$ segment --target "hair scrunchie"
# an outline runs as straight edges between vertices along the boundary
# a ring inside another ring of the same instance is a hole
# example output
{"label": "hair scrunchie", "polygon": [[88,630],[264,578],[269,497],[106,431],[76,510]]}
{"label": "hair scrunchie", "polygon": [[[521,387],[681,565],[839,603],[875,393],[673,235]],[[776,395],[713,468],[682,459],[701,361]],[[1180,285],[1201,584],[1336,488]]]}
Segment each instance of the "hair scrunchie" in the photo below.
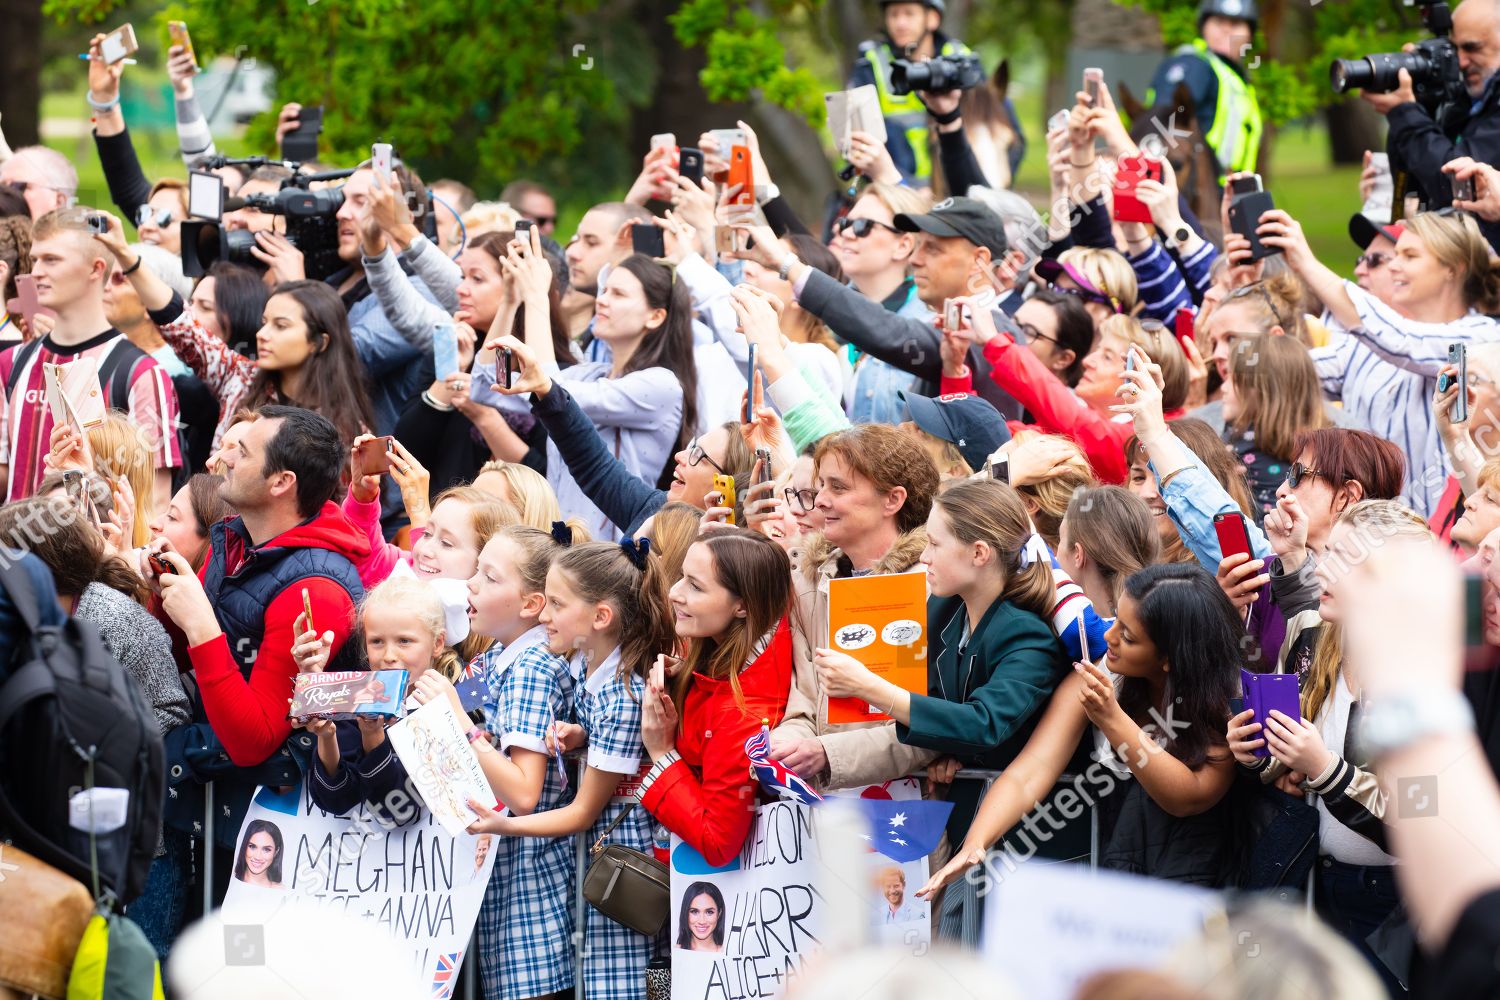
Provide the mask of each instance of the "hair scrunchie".
{"label": "hair scrunchie", "polygon": [[558,545],[565,547],[571,546],[573,540],[571,530],[565,521],[552,521],[550,530],[551,536]]}
{"label": "hair scrunchie", "polygon": [[625,536],[620,541],[620,546],[626,555],[637,569],[642,571],[646,569],[647,557],[650,551],[650,538],[633,539],[629,536]]}

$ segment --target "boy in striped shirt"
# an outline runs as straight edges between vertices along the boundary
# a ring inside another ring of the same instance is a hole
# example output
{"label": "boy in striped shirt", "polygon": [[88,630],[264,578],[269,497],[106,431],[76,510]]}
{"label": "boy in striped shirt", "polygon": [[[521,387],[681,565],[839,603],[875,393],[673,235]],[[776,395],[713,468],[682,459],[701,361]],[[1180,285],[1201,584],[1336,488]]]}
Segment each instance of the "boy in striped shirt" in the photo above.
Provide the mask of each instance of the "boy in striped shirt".
{"label": "boy in striped shirt", "polygon": [[35,223],[32,254],[38,301],[58,313],[52,329],[43,336],[0,352],[0,481],[4,481],[6,503],[31,495],[43,477],[54,424],[43,381],[43,363],[69,363],[89,356],[97,361],[106,407],[123,409],[152,453],[155,472],[155,498],[163,503],[170,494],[171,470],[182,463],[177,437],[178,403],[168,373],[110,324],[105,312],[104,289],[114,265],[109,250],[92,235],[87,220],[95,211],[77,206],[49,212]]}

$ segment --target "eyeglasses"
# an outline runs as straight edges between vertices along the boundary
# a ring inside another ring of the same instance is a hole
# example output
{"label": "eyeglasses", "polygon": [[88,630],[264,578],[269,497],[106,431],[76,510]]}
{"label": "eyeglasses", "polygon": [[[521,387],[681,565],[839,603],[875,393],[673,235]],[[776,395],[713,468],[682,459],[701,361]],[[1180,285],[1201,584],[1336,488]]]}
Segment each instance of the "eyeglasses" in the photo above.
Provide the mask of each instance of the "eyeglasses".
{"label": "eyeglasses", "polygon": [[151,207],[147,204],[143,204],[138,207],[135,218],[137,229],[153,221],[158,228],[164,228],[170,225],[174,219],[173,212],[169,209],[165,209],[155,212],[154,217]]}
{"label": "eyeglasses", "polygon": [[687,461],[689,466],[695,466],[706,460],[720,475],[729,475],[721,466],[708,455],[696,438],[690,443],[687,453]]}
{"label": "eyeglasses", "polygon": [[1042,340],[1058,346],[1059,342],[1056,338],[1041,333],[1033,324],[1021,322],[1016,325],[1022,333],[1026,336],[1028,340]]}
{"label": "eyeglasses", "polygon": [[797,489],[788,486],[783,491],[789,505],[795,503],[803,513],[810,512],[814,509],[817,493],[815,489]]}
{"label": "eyeglasses", "polygon": [[837,220],[833,227],[836,234],[841,235],[849,234],[854,238],[863,238],[869,235],[877,226],[894,233],[900,232],[895,227],[869,218],[850,218],[846,216]]}
{"label": "eyeglasses", "polygon": [[1375,270],[1383,266],[1393,258],[1391,254],[1375,252],[1368,252],[1358,256],[1355,261],[1356,267],[1363,265],[1371,270]]}
{"label": "eyeglasses", "polygon": [[556,222],[556,216],[544,216],[528,215],[530,216],[522,216],[531,220],[536,225],[540,227],[544,227],[552,225]]}
{"label": "eyeglasses", "polygon": [[1321,471],[1307,467],[1299,462],[1295,462],[1288,468],[1285,481],[1292,490],[1298,488],[1303,480],[1308,477],[1328,478]]}
{"label": "eyeglasses", "polygon": [[1281,314],[1274,301],[1262,282],[1256,282],[1234,290],[1227,295],[1226,301],[1231,301],[1243,298],[1253,294],[1261,297],[1276,323],[1284,328],[1288,326],[1287,322],[1282,318]]}

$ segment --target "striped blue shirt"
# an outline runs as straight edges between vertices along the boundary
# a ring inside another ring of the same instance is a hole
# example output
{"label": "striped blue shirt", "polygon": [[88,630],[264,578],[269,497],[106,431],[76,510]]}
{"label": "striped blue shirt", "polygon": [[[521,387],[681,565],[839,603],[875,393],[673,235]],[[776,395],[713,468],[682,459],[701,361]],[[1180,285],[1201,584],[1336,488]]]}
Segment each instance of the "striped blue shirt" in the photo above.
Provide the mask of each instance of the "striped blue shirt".
{"label": "striped blue shirt", "polygon": [[1451,323],[1426,323],[1402,317],[1394,309],[1351,282],[1344,285],[1360,317],[1360,326],[1337,335],[1329,346],[1311,350],[1326,397],[1340,400],[1358,425],[1395,443],[1407,457],[1407,483],[1399,499],[1426,518],[1437,507],[1450,471],[1437,429],[1432,404],[1438,372],[1446,364],[1449,344],[1500,341],[1500,321],[1473,311]]}

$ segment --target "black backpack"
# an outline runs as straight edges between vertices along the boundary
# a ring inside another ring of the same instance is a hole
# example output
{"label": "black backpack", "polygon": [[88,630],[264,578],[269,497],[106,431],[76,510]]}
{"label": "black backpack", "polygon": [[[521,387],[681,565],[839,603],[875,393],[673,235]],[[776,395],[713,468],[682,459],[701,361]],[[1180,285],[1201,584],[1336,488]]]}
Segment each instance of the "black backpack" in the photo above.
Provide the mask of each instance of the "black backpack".
{"label": "black backpack", "polygon": [[[60,627],[40,627],[40,601],[54,598],[36,593],[28,575],[7,560],[0,559],[0,580],[28,633],[17,645],[16,667],[0,687],[0,833],[41,859],[92,887],[92,871],[97,867],[100,889],[127,903],[142,892],[158,843],[163,807],[165,772],[163,745],[153,711],[136,682],[106,648],[93,626],[70,618]],[[122,828],[93,838],[69,824],[69,804],[73,794],[91,787],[123,788],[129,792],[127,820]]]}

